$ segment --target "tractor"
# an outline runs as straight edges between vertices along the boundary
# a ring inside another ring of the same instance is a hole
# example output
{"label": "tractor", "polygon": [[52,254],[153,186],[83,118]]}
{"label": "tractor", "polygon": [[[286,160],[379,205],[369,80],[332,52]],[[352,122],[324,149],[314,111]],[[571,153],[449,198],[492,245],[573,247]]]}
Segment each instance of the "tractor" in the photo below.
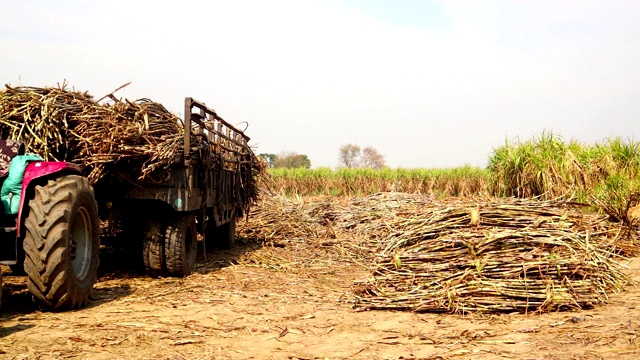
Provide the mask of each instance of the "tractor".
{"label": "tractor", "polygon": [[0,264],[9,266],[13,273],[26,274],[28,289],[36,303],[46,310],[57,311],[84,307],[90,298],[97,275],[100,242],[98,210],[92,187],[76,165],[65,162],[44,161],[37,156],[26,154],[24,144],[11,140],[0,140],[0,197],[2,201],[0,213]]}

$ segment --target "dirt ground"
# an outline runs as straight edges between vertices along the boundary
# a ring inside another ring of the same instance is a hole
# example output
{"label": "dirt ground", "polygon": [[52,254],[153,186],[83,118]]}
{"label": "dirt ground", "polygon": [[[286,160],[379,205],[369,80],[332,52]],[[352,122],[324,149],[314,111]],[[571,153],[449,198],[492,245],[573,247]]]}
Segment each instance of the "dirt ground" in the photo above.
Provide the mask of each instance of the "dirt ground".
{"label": "dirt ground", "polygon": [[[625,292],[612,296],[609,304],[588,310],[545,314],[465,315],[424,314],[384,311],[355,312],[349,300],[355,281],[368,275],[363,268],[342,259],[339,249],[329,242],[319,244],[289,243],[272,246],[244,245],[233,251],[221,252],[210,251],[192,276],[182,279],[165,278],[151,279],[138,270],[119,266],[116,256],[102,258],[100,275],[93,300],[87,308],[73,312],[53,313],[41,312],[33,305],[27,292],[24,277],[6,276],[0,327],[0,359],[460,359],[640,359],[640,289],[631,287]],[[629,263],[629,271],[633,279],[640,281],[640,259]]]}

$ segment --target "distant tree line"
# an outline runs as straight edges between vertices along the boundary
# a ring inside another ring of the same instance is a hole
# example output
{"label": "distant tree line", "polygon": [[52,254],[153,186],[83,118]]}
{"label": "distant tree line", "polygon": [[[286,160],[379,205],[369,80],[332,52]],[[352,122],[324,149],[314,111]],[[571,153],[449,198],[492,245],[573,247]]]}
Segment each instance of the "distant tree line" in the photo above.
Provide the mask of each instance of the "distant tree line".
{"label": "distant tree line", "polygon": [[258,155],[261,157],[267,162],[269,168],[303,168],[307,169],[311,168],[311,162],[307,155],[301,154],[294,152],[283,152],[277,155],[275,154],[263,153]]}
{"label": "distant tree line", "polygon": [[380,169],[386,166],[384,155],[380,154],[376,149],[370,146],[361,149],[360,146],[353,144],[345,144],[340,147],[338,156],[339,166],[349,168],[365,168]]}
{"label": "distant tree line", "polygon": [[[370,146],[363,148],[354,144],[347,144],[340,147],[338,159],[339,163],[339,167],[354,168],[365,168],[380,169],[386,167],[384,156],[374,148]],[[311,162],[307,155],[297,153],[297,152],[286,151],[278,154],[264,153],[258,155],[265,160],[269,168],[300,168],[311,169]]]}

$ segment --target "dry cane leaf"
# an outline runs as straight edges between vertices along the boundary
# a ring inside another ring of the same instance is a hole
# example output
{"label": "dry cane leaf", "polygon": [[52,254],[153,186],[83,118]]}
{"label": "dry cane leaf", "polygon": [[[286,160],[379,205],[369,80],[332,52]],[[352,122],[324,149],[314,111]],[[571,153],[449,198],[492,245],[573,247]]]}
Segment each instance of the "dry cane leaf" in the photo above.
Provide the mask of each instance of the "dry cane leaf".
{"label": "dry cane leaf", "polygon": [[280,332],[278,337],[283,337],[289,333],[289,329],[286,327],[284,327],[281,332]]}
{"label": "dry cane leaf", "polygon": [[190,344],[201,343],[204,341],[200,340],[184,339],[186,340],[177,340],[172,344],[177,346]]}

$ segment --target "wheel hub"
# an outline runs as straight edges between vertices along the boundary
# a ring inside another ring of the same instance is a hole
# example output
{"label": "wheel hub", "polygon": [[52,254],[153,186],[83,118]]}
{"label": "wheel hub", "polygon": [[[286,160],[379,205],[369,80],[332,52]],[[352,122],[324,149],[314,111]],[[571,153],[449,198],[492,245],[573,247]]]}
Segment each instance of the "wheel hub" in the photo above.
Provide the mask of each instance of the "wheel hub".
{"label": "wheel hub", "polygon": [[79,279],[84,279],[88,274],[91,262],[92,246],[91,236],[92,236],[91,222],[89,212],[83,207],[77,210],[77,212],[71,224],[70,233],[70,253],[71,265],[75,276]]}

